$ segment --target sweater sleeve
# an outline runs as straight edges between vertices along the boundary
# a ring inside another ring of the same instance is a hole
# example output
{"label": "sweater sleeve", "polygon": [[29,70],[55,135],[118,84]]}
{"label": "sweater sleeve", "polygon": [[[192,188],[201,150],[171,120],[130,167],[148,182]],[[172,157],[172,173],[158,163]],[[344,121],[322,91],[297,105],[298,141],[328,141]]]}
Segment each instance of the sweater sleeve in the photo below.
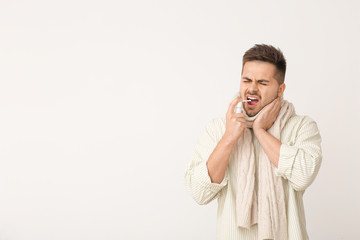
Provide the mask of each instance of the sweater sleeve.
{"label": "sweater sleeve", "polygon": [[305,117],[296,131],[297,135],[294,142],[286,143],[281,143],[278,166],[275,170],[275,175],[280,176],[288,180],[294,190],[299,191],[304,191],[314,180],[319,170],[322,161],[321,138],[316,122],[309,117]]}
{"label": "sweater sleeve", "polygon": [[219,196],[221,189],[227,185],[228,179],[228,170],[226,170],[225,175],[221,183],[212,183],[210,177],[208,173],[208,169],[206,164],[209,157],[215,148],[217,144],[222,137],[219,130],[219,119],[213,119],[208,122],[198,140],[193,153],[191,160],[187,166],[185,172],[185,185],[188,191],[197,203],[202,205],[207,204]]}

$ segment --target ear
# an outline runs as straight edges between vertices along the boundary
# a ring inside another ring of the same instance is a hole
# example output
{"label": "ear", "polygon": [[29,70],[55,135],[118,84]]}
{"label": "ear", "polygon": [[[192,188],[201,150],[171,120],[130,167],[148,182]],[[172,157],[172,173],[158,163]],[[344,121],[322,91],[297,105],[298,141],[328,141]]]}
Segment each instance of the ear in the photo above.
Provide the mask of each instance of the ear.
{"label": "ear", "polygon": [[278,95],[279,97],[283,95],[283,91],[284,92],[286,87],[285,83],[283,83],[279,86]]}

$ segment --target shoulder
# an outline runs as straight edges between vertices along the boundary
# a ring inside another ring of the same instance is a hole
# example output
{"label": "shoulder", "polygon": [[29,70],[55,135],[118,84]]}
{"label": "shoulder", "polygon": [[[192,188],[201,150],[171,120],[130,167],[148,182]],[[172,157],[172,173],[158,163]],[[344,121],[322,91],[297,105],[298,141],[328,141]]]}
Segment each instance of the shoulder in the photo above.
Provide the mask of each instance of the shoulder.
{"label": "shoulder", "polygon": [[299,136],[304,134],[309,135],[318,135],[319,133],[319,129],[317,123],[314,119],[307,115],[300,115],[294,114],[291,118],[290,117],[284,126],[282,132],[287,135]]}
{"label": "shoulder", "polygon": [[294,114],[293,116],[289,118],[289,119],[284,127],[289,126],[293,128],[296,127],[301,127],[299,128],[309,125],[317,125],[316,121],[314,119],[307,115],[300,115]]}

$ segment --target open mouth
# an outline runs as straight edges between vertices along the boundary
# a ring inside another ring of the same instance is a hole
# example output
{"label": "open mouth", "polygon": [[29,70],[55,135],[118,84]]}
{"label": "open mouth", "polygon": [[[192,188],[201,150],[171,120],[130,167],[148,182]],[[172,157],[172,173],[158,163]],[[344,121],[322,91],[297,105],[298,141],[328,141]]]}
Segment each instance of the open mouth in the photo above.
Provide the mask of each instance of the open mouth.
{"label": "open mouth", "polygon": [[252,100],[248,102],[247,101],[247,106],[250,108],[254,108],[258,103],[259,102],[258,98],[254,97],[251,97],[249,96],[248,95],[247,100]]}

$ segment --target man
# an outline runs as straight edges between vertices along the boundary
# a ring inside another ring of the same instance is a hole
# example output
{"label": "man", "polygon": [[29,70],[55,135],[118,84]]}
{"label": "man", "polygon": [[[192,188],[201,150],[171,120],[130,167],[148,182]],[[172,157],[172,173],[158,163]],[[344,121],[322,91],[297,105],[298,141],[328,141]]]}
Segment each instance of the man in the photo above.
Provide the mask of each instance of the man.
{"label": "man", "polygon": [[[192,158],[185,171],[185,184],[189,192],[198,204],[207,204],[214,199],[218,199],[217,226],[217,239],[226,240],[238,239],[245,240],[271,239],[280,240],[286,239],[293,240],[308,240],[303,202],[302,198],[305,190],[314,180],[319,170],[322,161],[321,138],[316,122],[309,117],[297,115],[294,106],[289,102],[283,99],[285,84],[286,61],[281,50],[265,44],[257,44],[244,53],[240,87],[240,94],[230,103],[225,117],[214,118],[208,123],[198,141]],[[238,104],[242,106],[242,112],[234,112]]]}

